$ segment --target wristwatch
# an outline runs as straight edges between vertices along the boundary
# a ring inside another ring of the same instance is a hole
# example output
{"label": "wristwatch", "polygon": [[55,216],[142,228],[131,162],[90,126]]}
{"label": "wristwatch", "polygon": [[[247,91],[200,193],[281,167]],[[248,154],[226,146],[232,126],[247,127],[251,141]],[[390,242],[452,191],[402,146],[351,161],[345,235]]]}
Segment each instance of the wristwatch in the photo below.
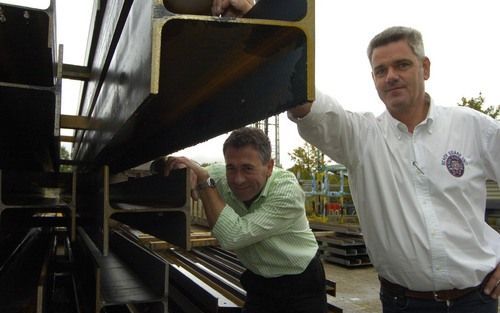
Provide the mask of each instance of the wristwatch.
{"label": "wristwatch", "polygon": [[213,178],[209,177],[207,177],[209,178],[205,181],[197,184],[196,187],[196,191],[200,191],[205,189],[208,188],[215,188],[216,186],[215,180]]}

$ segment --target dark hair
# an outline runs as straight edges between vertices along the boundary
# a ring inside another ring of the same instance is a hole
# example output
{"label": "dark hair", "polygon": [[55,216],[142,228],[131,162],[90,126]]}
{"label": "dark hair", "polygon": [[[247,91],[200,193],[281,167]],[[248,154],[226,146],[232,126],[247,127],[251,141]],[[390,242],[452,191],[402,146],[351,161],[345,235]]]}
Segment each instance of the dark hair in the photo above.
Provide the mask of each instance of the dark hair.
{"label": "dark hair", "polygon": [[395,26],[386,29],[372,38],[367,49],[367,53],[370,63],[373,52],[375,48],[386,45],[390,43],[395,42],[402,40],[406,40],[406,41],[413,52],[419,59],[423,59],[425,56],[424,46],[422,36],[420,32],[412,28],[400,26]]}
{"label": "dark hair", "polygon": [[226,150],[230,147],[239,149],[250,145],[259,152],[261,160],[263,164],[271,160],[271,145],[268,137],[264,133],[261,129],[256,128],[252,127],[245,127],[234,130],[230,135],[225,141],[223,145],[223,153],[225,154]]}

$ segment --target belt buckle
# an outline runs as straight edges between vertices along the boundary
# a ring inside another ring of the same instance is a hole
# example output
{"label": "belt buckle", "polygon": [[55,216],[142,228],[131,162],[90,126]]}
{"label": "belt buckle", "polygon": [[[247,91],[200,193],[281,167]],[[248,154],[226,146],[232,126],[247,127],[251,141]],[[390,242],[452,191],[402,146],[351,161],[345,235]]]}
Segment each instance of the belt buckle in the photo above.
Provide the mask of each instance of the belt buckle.
{"label": "belt buckle", "polygon": [[439,295],[436,291],[433,291],[434,300],[437,302],[444,302],[449,300],[441,299]]}
{"label": "belt buckle", "polygon": [[449,299],[444,299],[440,298],[439,294],[435,291],[433,291],[434,300],[437,302],[446,302],[446,305],[449,307],[451,303]]}

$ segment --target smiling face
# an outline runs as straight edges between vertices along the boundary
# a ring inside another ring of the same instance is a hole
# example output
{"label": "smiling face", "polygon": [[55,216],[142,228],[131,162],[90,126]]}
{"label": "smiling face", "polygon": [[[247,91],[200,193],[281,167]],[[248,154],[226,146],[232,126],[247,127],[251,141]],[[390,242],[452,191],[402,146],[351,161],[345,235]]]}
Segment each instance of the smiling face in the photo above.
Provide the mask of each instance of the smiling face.
{"label": "smiling face", "polygon": [[224,153],[226,168],[226,175],[229,186],[233,193],[240,201],[245,202],[252,201],[260,194],[272,172],[274,162],[272,159],[267,162],[263,162],[259,153],[252,145],[248,145],[241,147],[227,147]]}
{"label": "smiling face", "polygon": [[401,120],[403,116],[417,112],[421,112],[425,105],[425,86],[424,82],[429,78],[430,72],[430,62],[428,58],[419,59],[411,49],[406,40],[398,40],[375,48],[371,56],[372,76],[379,96],[386,106],[391,115],[397,119]]}

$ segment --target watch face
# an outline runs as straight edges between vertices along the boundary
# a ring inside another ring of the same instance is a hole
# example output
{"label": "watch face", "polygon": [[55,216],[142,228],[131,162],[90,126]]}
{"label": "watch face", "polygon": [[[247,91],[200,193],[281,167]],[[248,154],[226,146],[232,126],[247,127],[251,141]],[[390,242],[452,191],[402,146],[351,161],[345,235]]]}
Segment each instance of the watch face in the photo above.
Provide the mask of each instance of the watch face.
{"label": "watch face", "polygon": [[215,188],[216,186],[215,180],[213,178],[209,177],[205,182],[199,183],[196,187],[197,190],[200,191],[206,188]]}

